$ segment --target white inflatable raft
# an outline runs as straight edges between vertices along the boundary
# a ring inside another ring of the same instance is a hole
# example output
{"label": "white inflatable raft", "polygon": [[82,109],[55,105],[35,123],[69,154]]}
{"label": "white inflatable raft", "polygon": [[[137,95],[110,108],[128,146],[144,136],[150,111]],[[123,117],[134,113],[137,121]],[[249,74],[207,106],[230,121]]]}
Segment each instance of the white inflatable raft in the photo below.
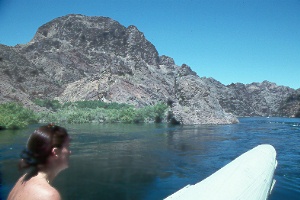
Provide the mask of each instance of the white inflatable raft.
{"label": "white inflatable raft", "polygon": [[202,181],[194,185],[188,185],[180,190],[169,196],[164,200],[194,200],[198,199],[205,200],[235,200],[239,199],[244,200],[266,200],[271,192],[275,183],[273,176],[277,165],[276,152],[273,146],[267,144],[263,144],[256,147],[243,154],[213,174]]}

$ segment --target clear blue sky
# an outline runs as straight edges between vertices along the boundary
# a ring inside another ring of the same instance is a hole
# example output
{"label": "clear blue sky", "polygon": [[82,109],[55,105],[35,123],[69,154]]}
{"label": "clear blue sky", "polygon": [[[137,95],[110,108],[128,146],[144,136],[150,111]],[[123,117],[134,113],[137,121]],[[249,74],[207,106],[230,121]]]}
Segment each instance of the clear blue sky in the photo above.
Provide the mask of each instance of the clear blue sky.
{"label": "clear blue sky", "polygon": [[11,46],[29,42],[33,37],[38,27],[57,17],[69,14],[81,14],[89,16],[104,16],[109,17],[119,22],[124,26],[135,25],[157,49],[160,55],[166,55],[172,57],[177,65],[187,64],[201,77],[212,77],[224,84],[240,82],[244,83],[261,82],[265,80],[296,89],[300,88],[300,0],[0,0],[0,43]]}

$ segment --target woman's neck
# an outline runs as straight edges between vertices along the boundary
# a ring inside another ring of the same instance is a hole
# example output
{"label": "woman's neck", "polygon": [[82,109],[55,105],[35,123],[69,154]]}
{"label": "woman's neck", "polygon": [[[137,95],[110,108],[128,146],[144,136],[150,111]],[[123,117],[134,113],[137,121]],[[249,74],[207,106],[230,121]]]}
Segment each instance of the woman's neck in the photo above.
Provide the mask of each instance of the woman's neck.
{"label": "woman's neck", "polygon": [[57,174],[52,171],[42,170],[44,171],[39,171],[38,174],[39,177],[43,179],[50,184],[54,179],[56,175]]}

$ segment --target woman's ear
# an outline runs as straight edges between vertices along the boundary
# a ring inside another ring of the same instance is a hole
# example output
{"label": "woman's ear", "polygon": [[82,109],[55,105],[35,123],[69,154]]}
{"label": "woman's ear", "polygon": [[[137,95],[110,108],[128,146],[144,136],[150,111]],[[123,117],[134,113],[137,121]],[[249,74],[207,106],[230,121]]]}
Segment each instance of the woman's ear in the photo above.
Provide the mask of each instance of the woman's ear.
{"label": "woman's ear", "polygon": [[53,156],[58,157],[59,153],[59,149],[56,147],[52,148],[52,152],[51,150],[52,155],[55,155]]}

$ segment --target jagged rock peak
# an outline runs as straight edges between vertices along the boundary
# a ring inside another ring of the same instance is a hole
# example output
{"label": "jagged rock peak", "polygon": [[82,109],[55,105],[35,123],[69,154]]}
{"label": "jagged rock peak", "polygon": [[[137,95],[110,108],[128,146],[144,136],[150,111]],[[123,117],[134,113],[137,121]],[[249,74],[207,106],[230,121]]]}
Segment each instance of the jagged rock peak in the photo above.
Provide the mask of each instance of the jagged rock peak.
{"label": "jagged rock peak", "polygon": [[132,25],[127,28],[111,18],[105,17],[92,17],[88,16],[71,14],[69,15],[57,18],[41,26],[38,30],[34,37],[28,45],[32,45],[39,42],[39,48],[50,49],[52,45],[54,49],[60,50],[81,49],[90,52],[102,52],[128,58],[132,58],[135,60],[142,60],[151,65],[159,65],[159,55],[154,45],[146,39],[143,33],[139,31],[136,27]]}
{"label": "jagged rock peak", "polygon": [[54,38],[64,39],[63,35],[64,36],[71,32],[74,32],[79,33],[84,31],[83,27],[85,28],[89,28],[104,29],[114,24],[118,26],[121,26],[118,22],[111,19],[112,18],[104,17],[92,17],[76,14],[71,14],[65,16],[59,17],[45,24],[38,28],[37,32],[32,41],[33,42],[39,41],[39,40],[47,38]]}
{"label": "jagged rock peak", "polygon": [[279,88],[284,89],[282,88],[287,89],[289,89],[287,90],[291,89],[290,87],[278,85],[275,83],[265,80],[266,81],[264,81],[260,83],[252,83],[255,84],[263,88],[270,89],[277,89]]}
{"label": "jagged rock peak", "polygon": [[127,30],[131,33],[129,34],[136,36],[136,37],[145,38],[143,33],[139,31],[137,27],[133,25],[129,25],[131,26],[128,26]]}
{"label": "jagged rock peak", "polygon": [[165,55],[163,55],[159,57],[159,64],[162,65],[171,66],[175,65],[174,59]]}
{"label": "jagged rock peak", "polygon": [[192,70],[188,65],[184,64],[182,64],[182,65],[178,71],[180,77],[181,76],[193,75],[195,76],[198,74]]}

